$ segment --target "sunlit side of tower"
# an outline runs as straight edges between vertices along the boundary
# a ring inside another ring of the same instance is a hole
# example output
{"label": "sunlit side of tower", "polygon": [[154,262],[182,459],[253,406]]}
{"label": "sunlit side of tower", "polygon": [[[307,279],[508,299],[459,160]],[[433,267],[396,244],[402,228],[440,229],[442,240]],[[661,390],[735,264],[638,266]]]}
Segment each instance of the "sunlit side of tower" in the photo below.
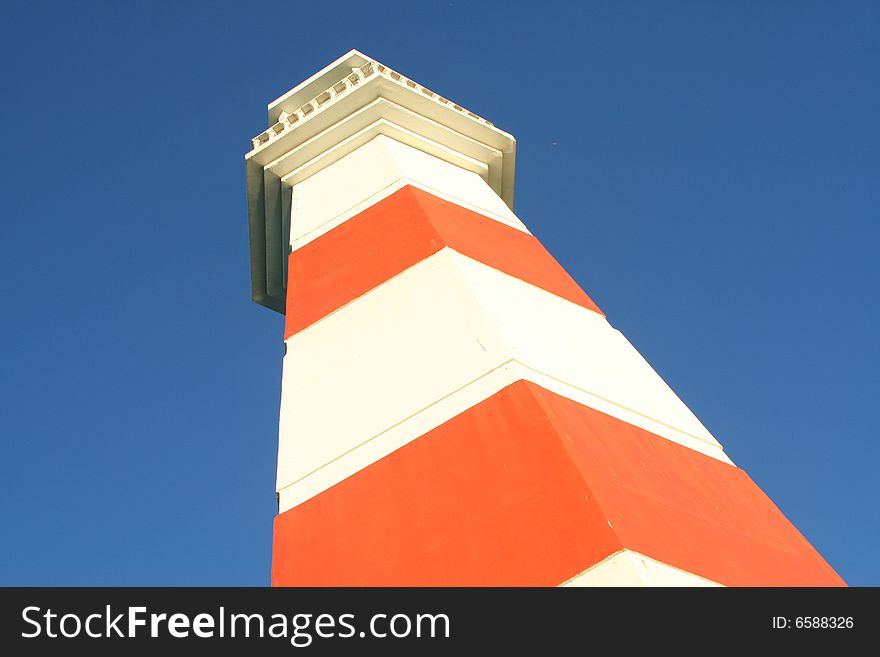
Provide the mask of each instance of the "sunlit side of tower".
{"label": "sunlit side of tower", "polygon": [[513,213],[515,139],[480,117],[353,50],[269,105],[269,129],[256,137],[246,158],[253,299],[286,316],[277,480],[279,510],[274,529],[272,585],[843,585],[842,580],[744,472],[733,464],[710,433]]}

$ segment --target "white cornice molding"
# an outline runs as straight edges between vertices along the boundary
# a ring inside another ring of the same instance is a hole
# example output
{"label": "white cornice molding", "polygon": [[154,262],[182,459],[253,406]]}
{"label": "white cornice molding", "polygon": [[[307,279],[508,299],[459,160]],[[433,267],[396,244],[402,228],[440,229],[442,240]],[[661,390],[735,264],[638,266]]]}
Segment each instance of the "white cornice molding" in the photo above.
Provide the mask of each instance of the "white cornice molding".
{"label": "white cornice molding", "polygon": [[256,302],[284,313],[289,232],[291,187],[333,163],[376,136],[382,134],[480,175],[512,210],[515,168],[515,139],[486,120],[353,49],[269,105],[270,128],[255,137],[246,156],[251,255],[252,297]]}

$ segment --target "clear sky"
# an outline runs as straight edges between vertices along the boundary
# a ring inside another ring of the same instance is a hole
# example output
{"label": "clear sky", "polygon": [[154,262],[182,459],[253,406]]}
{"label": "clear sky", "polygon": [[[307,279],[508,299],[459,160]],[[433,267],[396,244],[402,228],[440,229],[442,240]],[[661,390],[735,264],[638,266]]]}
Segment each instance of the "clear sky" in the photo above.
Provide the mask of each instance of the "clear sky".
{"label": "clear sky", "polygon": [[8,152],[1,162],[0,290],[3,346],[0,373],[0,584],[265,585],[269,580],[283,318],[250,302],[243,153],[266,124],[266,104],[349,49],[357,48],[514,133],[518,141],[516,212],[776,503],[850,584],[880,584],[878,485],[878,249],[880,206],[880,3],[787,1],[691,2],[160,2],[6,3],[0,29],[0,134]]}

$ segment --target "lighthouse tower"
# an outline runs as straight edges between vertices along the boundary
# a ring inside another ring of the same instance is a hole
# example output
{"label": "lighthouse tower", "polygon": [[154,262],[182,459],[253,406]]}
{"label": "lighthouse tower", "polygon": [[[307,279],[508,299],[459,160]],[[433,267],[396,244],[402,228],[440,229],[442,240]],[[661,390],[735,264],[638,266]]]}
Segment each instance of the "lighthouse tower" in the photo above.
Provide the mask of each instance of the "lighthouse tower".
{"label": "lighthouse tower", "polygon": [[515,139],[488,121],[357,51],[351,51],[269,105],[269,129],[256,137],[246,159],[253,300],[286,316],[277,477],[278,511],[274,526],[272,584],[313,586],[576,585],[842,585],[843,581],[722,447],[514,213]]}

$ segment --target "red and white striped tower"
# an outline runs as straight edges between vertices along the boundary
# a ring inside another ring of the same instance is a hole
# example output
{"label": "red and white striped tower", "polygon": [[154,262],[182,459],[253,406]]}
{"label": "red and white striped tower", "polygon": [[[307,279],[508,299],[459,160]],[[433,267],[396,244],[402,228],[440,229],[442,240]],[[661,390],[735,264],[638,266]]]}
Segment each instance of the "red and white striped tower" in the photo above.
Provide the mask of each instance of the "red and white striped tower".
{"label": "red and white striped tower", "polygon": [[258,136],[246,157],[254,301],[286,314],[277,483],[279,510],[274,531],[272,585],[843,585],[843,581],[743,471],[733,464],[710,433],[513,213],[515,139],[485,120],[354,50],[269,105],[270,129]]}

